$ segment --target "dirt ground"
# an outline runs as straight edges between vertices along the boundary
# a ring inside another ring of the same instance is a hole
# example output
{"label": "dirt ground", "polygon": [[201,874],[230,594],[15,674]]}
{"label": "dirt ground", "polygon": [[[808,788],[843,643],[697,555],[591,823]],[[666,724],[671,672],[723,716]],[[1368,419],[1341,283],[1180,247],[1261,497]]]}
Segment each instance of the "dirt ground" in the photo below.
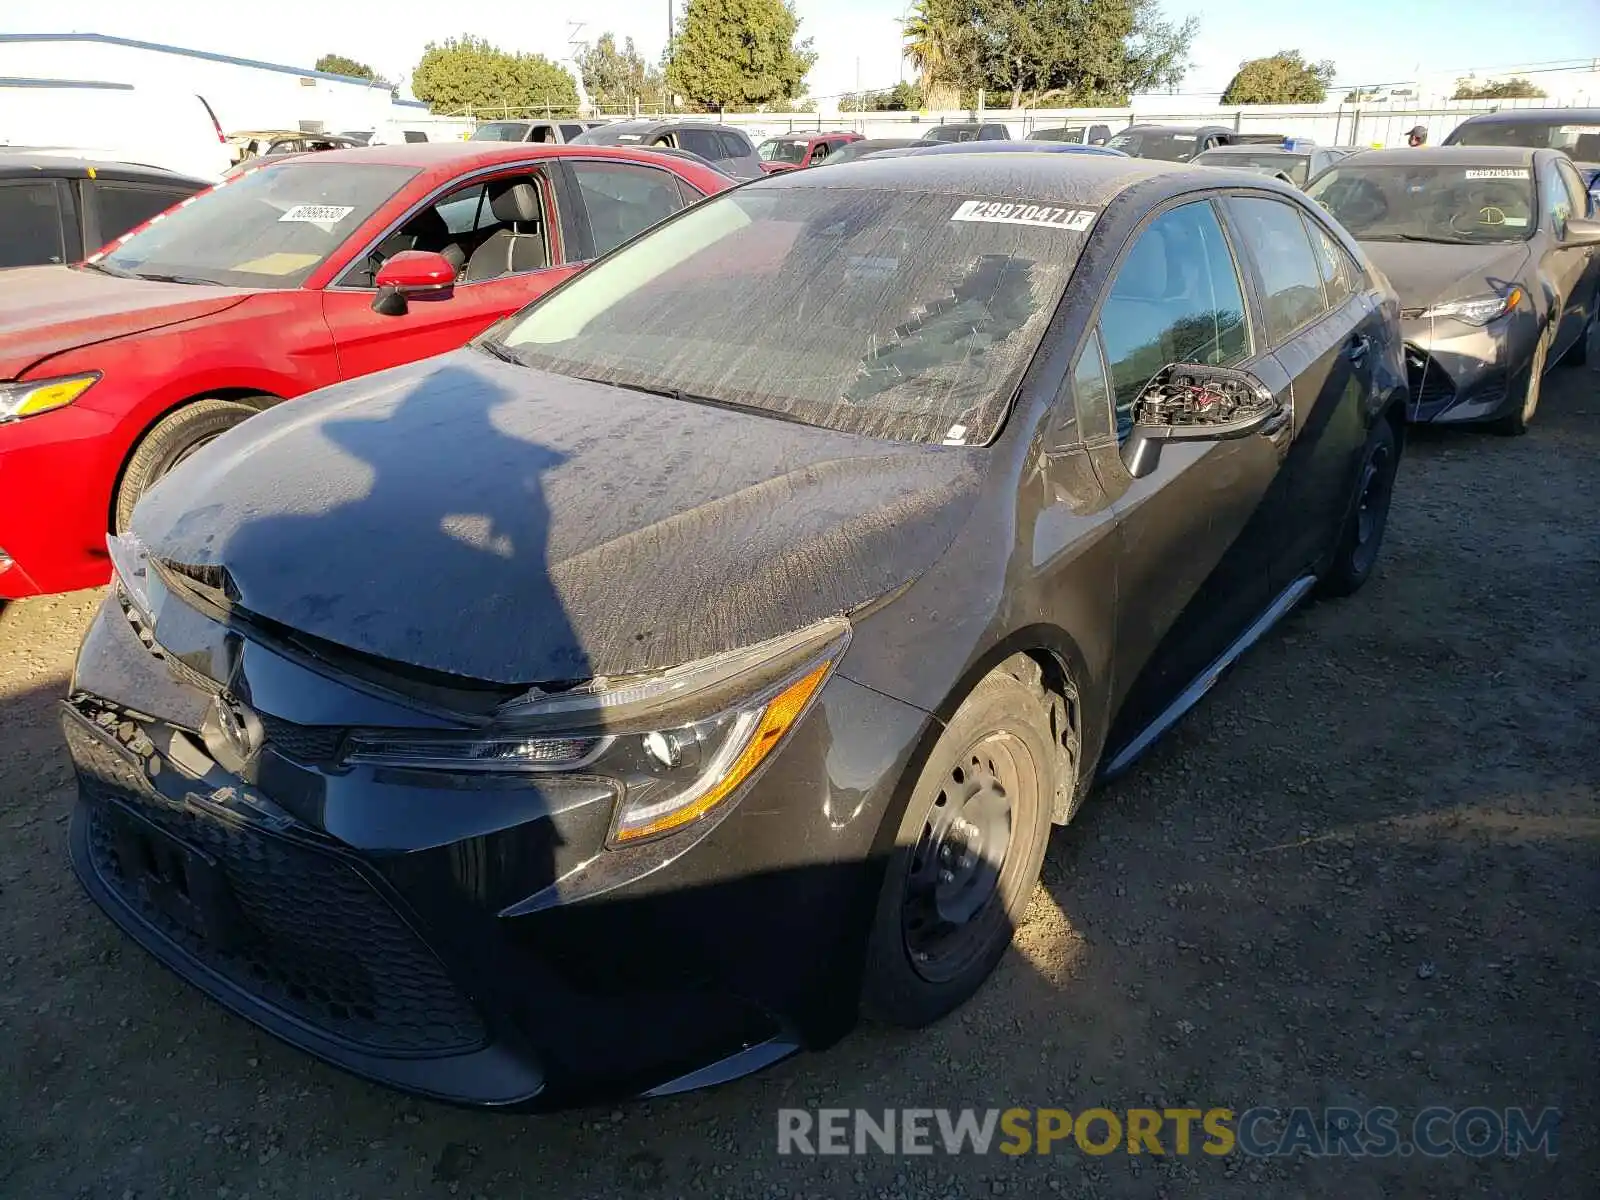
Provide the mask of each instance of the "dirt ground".
{"label": "dirt ground", "polygon": [[[1403,465],[1380,576],[1357,598],[1303,608],[1264,642],[1165,743],[1055,836],[1029,917],[999,975],[959,1014],[920,1035],[864,1027],[840,1045],[709,1093],[608,1110],[535,1118],[456,1111],[404,1098],[347,1077],[269,1039],[175,979],[117,931],[80,893],[65,860],[71,777],[53,712],[94,593],[17,603],[0,612],[0,1195],[19,1197],[320,1197],[835,1196],[1579,1197],[1600,1188],[1600,947],[1590,923],[1600,911],[1600,372],[1564,369],[1552,375],[1537,425],[1526,439],[1424,431]],[[1347,1159],[1083,1155],[828,1159],[776,1154],[779,1107],[1150,1106],[1394,1106],[1406,1119],[1428,1105],[1561,1108],[1559,1156]]]}

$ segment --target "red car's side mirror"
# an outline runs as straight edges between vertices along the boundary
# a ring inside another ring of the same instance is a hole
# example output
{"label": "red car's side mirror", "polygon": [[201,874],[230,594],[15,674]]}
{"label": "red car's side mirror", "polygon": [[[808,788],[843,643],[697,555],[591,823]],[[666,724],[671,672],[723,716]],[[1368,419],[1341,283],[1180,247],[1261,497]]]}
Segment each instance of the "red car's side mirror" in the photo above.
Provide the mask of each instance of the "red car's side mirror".
{"label": "red car's side mirror", "polygon": [[456,277],[456,270],[449,260],[437,252],[411,250],[397,253],[383,263],[375,277],[377,292],[372,305],[374,310],[385,315],[403,315],[407,310],[410,298],[446,298],[451,293]]}

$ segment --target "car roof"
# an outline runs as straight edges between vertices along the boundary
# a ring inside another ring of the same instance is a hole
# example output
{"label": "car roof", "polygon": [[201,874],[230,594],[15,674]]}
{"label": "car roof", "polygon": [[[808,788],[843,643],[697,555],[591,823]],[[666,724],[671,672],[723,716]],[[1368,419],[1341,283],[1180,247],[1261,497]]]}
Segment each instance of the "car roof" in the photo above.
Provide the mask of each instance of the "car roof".
{"label": "car roof", "polygon": [[1363,165],[1410,164],[1423,166],[1474,165],[1491,166],[1530,166],[1538,155],[1557,155],[1561,152],[1523,147],[1493,146],[1451,146],[1365,150],[1349,157]]}
{"label": "car roof", "polygon": [[747,187],[848,187],[879,190],[903,190],[976,199],[1023,199],[1101,208],[1134,184],[1159,176],[1191,176],[1197,185],[1216,186],[1219,170],[1121,156],[1020,152],[1012,154],[926,154],[858,159],[847,173],[792,171],[773,174]]}
{"label": "car roof", "polygon": [[0,150],[0,177],[11,179],[22,177],[79,178],[94,176],[130,182],[173,183],[191,184],[197,189],[213,186],[206,181],[146,165],[81,158],[68,155],[35,154]]}
{"label": "car roof", "polygon": [[1185,133],[1218,132],[1230,133],[1234,132],[1230,127],[1214,124],[1187,125],[1183,124],[1141,123],[1128,126],[1120,132],[1181,132]]}
{"label": "car roof", "polygon": [[460,140],[420,143],[401,143],[377,146],[360,146],[324,151],[290,160],[317,164],[344,163],[408,166],[421,170],[491,166],[504,162],[524,161],[530,157],[577,155],[628,156],[659,153],[649,148],[631,145],[611,146],[588,143],[581,144],[527,143]]}
{"label": "car roof", "polygon": [[1474,115],[1460,124],[1509,123],[1600,124],[1600,108],[1508,108]]}
{"label": "car roof", "polygon": [[1071,143],[1043,141],[1014,141],[990,140],[953,143],[918,142],[904,148],[880,151],[885,157],[892,156],[1012,153],[1017,154],[1084,154],[1127,158],[1126,153],[1112,148]]}
{"label": "car roof", "polygon": [[1201,152],[1208,155],[1278,154],[1288,157],[1305,157],[1315,150],[1332,148],[1311,146],[1293,150],[1269,143],[1247,143],[1214,147]]}

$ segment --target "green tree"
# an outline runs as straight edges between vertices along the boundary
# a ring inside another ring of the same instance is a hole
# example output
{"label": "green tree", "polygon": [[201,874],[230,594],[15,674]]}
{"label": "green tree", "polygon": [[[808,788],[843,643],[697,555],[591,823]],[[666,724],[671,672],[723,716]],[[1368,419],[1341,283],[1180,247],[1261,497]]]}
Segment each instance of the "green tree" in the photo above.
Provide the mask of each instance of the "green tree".
{"label": "green tree", "polygon": [[1274,55],[1244,62],[1222,95],[1220,103],[1227,105],[1321,103],[1327,98],[1327,89],[1335,74],[1333,61],[1308,62],[1298,50],[1283,50]]}
{"label": "green tree", "polygon": [[579,104],[575,79],[564,68],[540,55],[503,51],[470,34],[436,43],[429,42],[411,78],[412,93],[436,112],[459,112],[470,109],[482,115],[543,113],[566,115],[575,113]]}
{"label": "green tree", "polygon": [[1465,100],[1543,98],[1548,94],[1525,77],[1514,77],[1508,80],[1478,84],[1466,79],[1458,80],[1453,99]]}
{"label": "green tree", "polygon": [[375,69],[365,63],[334,53],[326,53],[317,60],[313,68],[317,71],[354,77],[380,82],[385,82]]}
{"label": "green tree", "polygon": [[892,88],[860,93],[847,93],[840,97],[838,107],[840,111],[908,111],[920,108],[922,98],[917,86],[902,80]]}
{"label": "green tree", "polygon": [[665,77],[672,91],[705,108],[752,107],[801,96],[805,79],[816,58],[809,39],[798,39],[799,20],[790,0],[688,0],[670,47]]}
{"label": "green tree", "polygon": [[905,26],[907,55],[920,68],[929,105],[944,107],[931,94],[936,87],[947,86],[966,96],[981,88],[991,93],[1009,93],[1012,106],[1021,105],[1025,93],[1083,105],[1122,104],[1132,92],[1177,85],[1187,70],[1189,49],[1199,25],[1193,17],[1176,26],[1162,16],[1157,0],[922,0]]}
{"label": "green tree", "polygon": [[627,38],[620,50],[613,34],[608,32],[601,35],[594,44],[577,55],[576,60],[585,89],[592,104],[608,108],[630,108],[637,103],[642,106],[659,107],[664,101],[664,82],[658,68],[647,64],[636,48],[632,38]]}

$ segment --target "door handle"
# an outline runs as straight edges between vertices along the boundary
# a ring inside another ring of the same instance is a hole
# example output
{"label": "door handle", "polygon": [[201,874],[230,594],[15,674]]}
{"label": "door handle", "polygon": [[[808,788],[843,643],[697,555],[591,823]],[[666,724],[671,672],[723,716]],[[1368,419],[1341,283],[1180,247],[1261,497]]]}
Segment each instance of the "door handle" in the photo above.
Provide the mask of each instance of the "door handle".
{"label": "door handle", "polygon": [[1364,364],[1372,340],[1366,335],[1357,333],[1352,336],[1347,347],[1347,355],[1352,364],[1358,367]]}

